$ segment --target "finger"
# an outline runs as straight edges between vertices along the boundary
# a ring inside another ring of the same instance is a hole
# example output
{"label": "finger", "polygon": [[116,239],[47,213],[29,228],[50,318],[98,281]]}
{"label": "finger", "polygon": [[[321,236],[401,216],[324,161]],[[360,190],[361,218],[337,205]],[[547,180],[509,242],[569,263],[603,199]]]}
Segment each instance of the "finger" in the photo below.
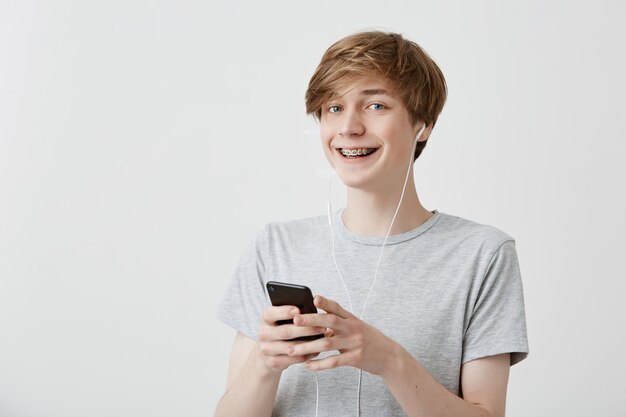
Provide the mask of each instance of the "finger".
{"label": "finger", "polygon": [[278,370],[284,370],[289,366],[297,363],[301,363],[311,359],[310,356],[303,356],[293,357],[285,355],[281,355],[271,356],[272,355],[264,357],[266,362],[270,368]]}
{"label": "finger", "polygon": [[328,313],[331,313],[345,319],[354,316],[350,312],[346,310],[338,303],[334,301],[319,295],[314,296],[314,303],[316,307],[320,308]]}
{"label": "finger", "polygon": [[265,329],[264,335],[266,340],[283,340],[287,341],[293,339],[305,336],[309,336],[322,334],[326,331],[325,327],[298,326],[291,324],[285,324],[278,326],[272,326]]}
{"label": "finger", "polygon": [[276,356],[283,355],[288,356],[288,349],[294,342],[282,341],[273,341],[271,342],[263,342],[259,343],[259,348],[262,354],[266,356]]}
{"label": "finger", "polygon": [[[299,344],[306,343],[308,341],[298,341],[280,340],[275,341],[259,342],[259,348],[262,354],[266,356],[275,356],[282,355],[294,357],[301,356],[305,356],[305,354],[299,355],[289,355],[290,348]],[[307,353],[306,356],[312,355],[313,357],[317,356],[318,352]]]}
{"label": "finger", "polygon": [[295,344],[287,347],[287,354],[291,356],[302,356],[311,354],[344,349],[349,347],[349,343],[348,339],[340,336],[330,338],[326,337],[303,343]]}
{"label": "finger", "polygon": [[305,362],[305,367],[310,370],[315,371],[319,371],[324,370],[331,369],[343,366],[352,366],[355,353],[353,352],[347,352],[339,354],[330,356],[325,358],[316,360],[309,360]]}
{"label": "finger", "polygon": [[341,317],[331,313],[319,314],[312,313],[314,314],[300,314],[295,316],[293,320],[294,325],[298,326],[321,327],[333,329],[337,334],[347,330],[346,325]]}
{"label": "finger", "polygon": [[266,308],[263,312],[263,319],[267,324],[274,325],[277,321],[284,320],[288,320],[293,318],[297,314],[299,314],[299,309],[294,306],[285,305],[283,306],[273,306]]}

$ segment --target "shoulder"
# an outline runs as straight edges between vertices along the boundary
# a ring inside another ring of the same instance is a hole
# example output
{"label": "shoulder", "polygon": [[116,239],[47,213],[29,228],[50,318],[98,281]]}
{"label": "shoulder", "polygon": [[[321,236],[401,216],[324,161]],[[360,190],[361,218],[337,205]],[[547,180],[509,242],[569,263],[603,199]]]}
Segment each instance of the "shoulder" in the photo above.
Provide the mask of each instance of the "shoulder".
{"label": "shoulder", "polygon": [[510,242],[514,245],[515,239],[509,234],[494,226],[481,223],[457,216],[445,213],[440,213],[440,218],[437,223],[437,231],[441,238],[457,244],[467,249],[474,248],[479,249],[483,252],[492,253],[496,251],[505,243]]}
{"label": "shoulder", "polygon": [[284,258],[286,254],[294,255],[307,250],[319,248],[321,243],[328,241],[327,235],[322,234],[326,231],[323,226],[328,226],[325,215],[295,220],[278,222],[268,222],[254,232],[248,242],[241,256],[241,262],[251,265],[256,264],[260,269],[265,269],[270,261]]}
{"label": "shoulder", "polygon": [[303,233],[309,233],[318,231],[321,226],[327,225],[326,216],[319,215],[321,216],[308,217],[294,220],[280,221],[266,223],[258,234],[268,237],[286,235],[299,235]]}
{"label": "shoulder", "polygon": [[318,216],[303,218],[293,220],[272,222],[266,223],[263,229],[267,234],[296,234],[304,232],[314,232],[320,229],[320,226],[327,224],[326,216],[322,215]]}
{"label": "shoulder", "polygon": [[314,244],[321,239],[327,240],[328,226],[327,217],[323,215],[316,216],[285,221],[279,221],[266,223],[259,231],[256,237],[259,242],[271,246],[283,245],[300,246],[310,244]]}

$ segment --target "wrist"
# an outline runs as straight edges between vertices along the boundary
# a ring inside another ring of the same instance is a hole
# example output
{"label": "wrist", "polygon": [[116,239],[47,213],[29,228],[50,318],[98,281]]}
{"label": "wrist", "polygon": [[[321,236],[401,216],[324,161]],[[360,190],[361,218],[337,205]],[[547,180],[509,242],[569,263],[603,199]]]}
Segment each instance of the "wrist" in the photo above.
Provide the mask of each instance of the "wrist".
{"label": "wrist", "polygon": [[401,376],[415,360],[399,343],[392,341],[391,346],[391,351],[387,358],[387,362],[383,372],[380,376],[382,377],[385,382],[390,382],[391,379]]}
{"label": "wrist", "polygon": [[282,369],[274,369],[267,363],[266,359],[261,352],[258,343],[257,344],[251,355],[251,359],[253,363],[257,375],[262,379],[268,381],[275,380],[273,379],[279,380],[282,374]]}

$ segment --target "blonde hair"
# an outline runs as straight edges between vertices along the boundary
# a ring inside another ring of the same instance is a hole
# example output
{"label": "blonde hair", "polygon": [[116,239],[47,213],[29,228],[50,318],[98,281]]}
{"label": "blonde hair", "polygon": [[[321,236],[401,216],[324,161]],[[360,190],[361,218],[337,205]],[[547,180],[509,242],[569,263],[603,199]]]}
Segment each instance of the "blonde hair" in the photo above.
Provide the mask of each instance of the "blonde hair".
{"label": "blonde hair", "polygon": [[[324,103],[336,97],[348,84],[361,77],[381,76],[391,81],[410,115],[414,125],[420,120],[428,125],[434,126],[443,108],[447,95],[447,87],[443,74],[435,62],[416,43],[403,38],[401,34],[376,31],[368,31],[354,34],[341,39],[328,48],[310,81],[305,95],[306,113],[311,114],[319,120]],[[414,158],[418,158],[427,142],[417,142]]]}

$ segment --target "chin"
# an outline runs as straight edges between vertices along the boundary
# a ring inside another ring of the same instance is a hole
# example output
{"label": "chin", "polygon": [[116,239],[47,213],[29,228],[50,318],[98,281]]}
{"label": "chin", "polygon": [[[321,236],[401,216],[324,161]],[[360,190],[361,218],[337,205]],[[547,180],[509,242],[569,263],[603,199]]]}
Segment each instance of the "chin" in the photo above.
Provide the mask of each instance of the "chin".
{"label": "chin", "polygon": [[337,172],[339,177],[346,187],[365,190],[372,188],[373,184],[373,179],[371,175],[355,174],[350,174]]}

